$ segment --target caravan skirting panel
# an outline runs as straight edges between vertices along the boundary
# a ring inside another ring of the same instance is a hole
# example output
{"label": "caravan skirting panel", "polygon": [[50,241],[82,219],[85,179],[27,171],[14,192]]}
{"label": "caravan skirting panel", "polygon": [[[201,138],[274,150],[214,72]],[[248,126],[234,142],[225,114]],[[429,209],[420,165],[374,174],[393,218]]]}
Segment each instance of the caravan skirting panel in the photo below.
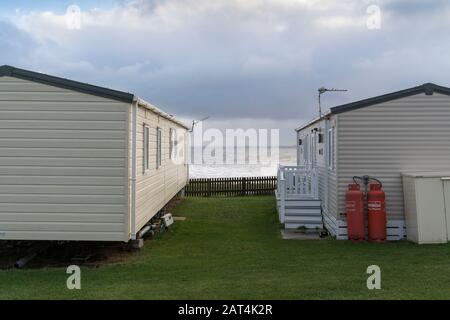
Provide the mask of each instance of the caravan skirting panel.
{"label": "caravan skirting panel", "polygon": [[[347,229],[347,225],[346,221],[341,219],[337,219],[329,215],[324,212],[324,217],[325,225],[327,229],[331,234],[339,240],[348,240]],[[397,241],[406,239],[406,226],[404,220],[389,220],[387,223],[387,235],[388,241]]]}

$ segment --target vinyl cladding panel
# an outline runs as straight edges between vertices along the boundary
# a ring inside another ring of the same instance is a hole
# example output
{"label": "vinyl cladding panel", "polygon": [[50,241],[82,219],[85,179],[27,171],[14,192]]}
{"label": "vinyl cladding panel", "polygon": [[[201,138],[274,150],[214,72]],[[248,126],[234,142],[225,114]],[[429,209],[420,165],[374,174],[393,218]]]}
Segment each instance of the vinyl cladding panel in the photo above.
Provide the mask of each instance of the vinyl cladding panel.
{"label": "vinyl cladding panel", "polygon": [[128,188],[127,161],[127,127],[129,104],[55,87],[9,77],[0,77],[0,239],[44,240],[128,241],[128,203],[127,192]]}
{"label": "vinyl cladding panel", "polygon": [[450,97],[437,93],[429,96],[421,94],[347,112],[338,115],[339,128],[338,135],[338,167],[339,177],[338,182],[339,212],[345,212],[345,193],[352,176],[368,174],[376,177],[382,180],[386,194],[387,213],[389,219],[404,219],[404,209],[401,173],[417,171],[450,171]]}
{"label": "vinyl cladding panel", "polygon": [[[169,158],[169,133],[170,129],[179,130],[186,138],[187,130],[179,125],[143,107],[139,106],[138,112],[137,129],[137,170],[136,193],[136,230],[139,230],[181,190],[187,184],[187,166],[184,160],[186,153],[185,144],[180,141],[177,150],[182,158],[181,163],[176,163]],[[149,162],[150,168],[144,172],[144,125],[149,126]],[[157,169],[157,128],[161,128],[162,143],[161,141],[162,153],[162,161],[161,166]]]}

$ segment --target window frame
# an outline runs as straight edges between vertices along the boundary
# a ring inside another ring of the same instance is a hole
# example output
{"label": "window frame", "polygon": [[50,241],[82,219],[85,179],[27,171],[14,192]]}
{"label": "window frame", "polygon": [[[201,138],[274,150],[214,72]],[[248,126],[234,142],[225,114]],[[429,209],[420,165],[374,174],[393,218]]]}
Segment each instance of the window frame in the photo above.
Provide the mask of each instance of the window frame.
{"label": "window frame", "polygon": [[162,165],[162,129],[159,127],[157,127],[156,130],[156,169],[159,169]]}
{"label": "window frame", "polygon": [[308,134],[304,136],[303,151],[303,160],[305,164],[309,164],[309,147],[310,143],[309,136]]}
{"label": "window frame", "polygon": [[170,160],[173,159],[173,156],[175,148],[174,130],[173,128],[169,128],[169,158]]}
{"label": "window frame", "polygon": [[317,150],[316,145],[316,133],[311,133],[310,138],[310,156],[309,163],[311,167],[315,167],[316,161],[316,154]]}
{"label": "window frame", "polygon": [[143,128],[143,169],[144,173],[150,170],[150,160],[149,162],[150,154],[149,148],[150,144],[150,126],[144,123]]}
{"label": "window frame", "polygon": [[328,169],[333,170],[335,169],[335,127],[330,127],[327,134],[328,134],[327,138],[328,142],[327,151],[327,155]]}
{"label": "window frame", "polygon": [[179,145],[178,137],[178,133],[177,129],[174,129],[173,132],[173,159],[178,159]]}

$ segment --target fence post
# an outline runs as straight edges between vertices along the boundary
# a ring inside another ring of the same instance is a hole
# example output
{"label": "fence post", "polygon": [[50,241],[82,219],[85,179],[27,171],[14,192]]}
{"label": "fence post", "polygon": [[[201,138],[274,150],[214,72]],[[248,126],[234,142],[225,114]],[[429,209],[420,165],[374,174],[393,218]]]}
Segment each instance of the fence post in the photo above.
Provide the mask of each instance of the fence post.
{"label": "fence post", "polygon": [[210,177],[207,181],[207,193],[208,197],[211,197],[212,195],[212,182]]}
{"label": "fence post", "polygon": [[245,197],[246,193],[246,186],[247,188],[246,183],[246,179],[244,176],[242,179],[242,195],[244,195]]}

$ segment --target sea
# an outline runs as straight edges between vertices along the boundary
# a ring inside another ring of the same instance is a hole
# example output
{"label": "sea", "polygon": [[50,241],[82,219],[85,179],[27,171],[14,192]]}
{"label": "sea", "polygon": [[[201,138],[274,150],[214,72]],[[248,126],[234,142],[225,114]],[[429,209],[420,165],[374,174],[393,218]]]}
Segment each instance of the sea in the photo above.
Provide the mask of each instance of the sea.
{"label": "sea", "polygon": [[[237,163],[238,161],[232,164],[215,164],[210,161],[206,160],[199,164],[194,162],[189,167],[189,174],[190,178],[208,178],[231,177],[247,177],[270,176],[276,176],[278,167],[279,165],[292,166],[296,165],[297,161],[296,157],[296,147],[279,147],[277,157],[270,157],[271,159],[270,163],[267,161],[260,161],[260,157],[258,157],[257,161],[249,161],[249,150],[244,148],[237,148],[233,151],[234,153],[235,159],[246,159],[241,163]],[[224,157],[227,157],[229,152],[223,150]]]}

